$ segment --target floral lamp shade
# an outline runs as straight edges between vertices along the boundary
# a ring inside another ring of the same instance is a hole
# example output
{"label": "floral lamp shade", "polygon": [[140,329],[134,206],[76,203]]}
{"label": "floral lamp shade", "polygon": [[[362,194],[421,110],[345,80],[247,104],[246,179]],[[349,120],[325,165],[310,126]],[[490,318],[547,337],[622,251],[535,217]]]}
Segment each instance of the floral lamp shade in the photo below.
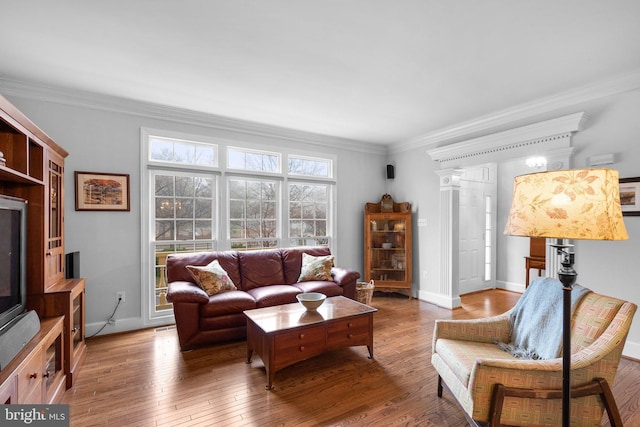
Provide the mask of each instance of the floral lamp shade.
{"label": "floral lamp shade", "polygon": [[620,204],[618,171],[609,169],[583,169],[550,171],[523,175],[515,177],[512,204],[504,233],[508,235],[567,239],[608,240],[626,240],[628,236],[624,223]]}

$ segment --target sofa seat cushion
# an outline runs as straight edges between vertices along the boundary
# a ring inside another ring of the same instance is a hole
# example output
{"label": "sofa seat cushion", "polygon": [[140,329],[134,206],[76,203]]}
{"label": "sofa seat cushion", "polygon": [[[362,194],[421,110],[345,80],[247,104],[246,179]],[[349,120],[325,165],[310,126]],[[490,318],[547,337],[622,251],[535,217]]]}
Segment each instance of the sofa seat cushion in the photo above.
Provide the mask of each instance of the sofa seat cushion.
{"label": "sofa seat cushion", "polygon": [[234,290],[236,291],[228,291],[213,295],[209,297],[209,303],[200,305],[200,317],[209,317],[220,316],[228,314],[241,313],[245,310],[257,308],[255,299],[250,295],[242,291]]}
{"label": "sofa seat cushion", "polygon": [[232,314],[228,314],[214,317],[200,317],[199,324],[200,330],[205,331],[226,330],[238,328],[246,328],[246,316],[242,313],[236,313]]}
{"label": "sofa seat cushion", "polygon": [[256,303],[256,308],[268,307],[272,306],[297,302],[296,295],[301,293],[300,289],[294,286],[286,285],[272,285],[270,286],[265,286],[248,290],[247,293],[253,297]]}
{"label": "sofa seat cushion", "polygon": [[450,339],[438,339],[436,343],[436,352],[444,362],[456,376],[459,381],[467,387],[468,385],[472,369],[477,359],[495,359],[512,360],[515,358],[508,353],[499,349],[497,345],[492,343],[466,341]]}
{"label": "sofa seat cushion", "polygon": [[294,286],[303,292],[316,292],[324,294],[328,297],[343,295],[343,288],[334,282],[322,281],[308,281],[296,283]]}

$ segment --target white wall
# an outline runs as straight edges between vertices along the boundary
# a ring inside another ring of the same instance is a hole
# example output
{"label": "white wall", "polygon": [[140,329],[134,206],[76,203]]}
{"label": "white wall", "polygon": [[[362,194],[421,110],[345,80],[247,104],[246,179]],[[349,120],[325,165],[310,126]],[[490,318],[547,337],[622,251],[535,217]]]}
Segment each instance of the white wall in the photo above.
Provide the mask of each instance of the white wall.
{"label": "white wall", "polygon": [[439,287],[440,274],[439,269],[440,256],[439,205],[440,196],[439,179],[435,173],[437,166],[429,157],[424,149],[420,148],[393,154],[389,156],[389,163],[395,165],[395,179],[387,181],[387,192],[392,195],[396,202],[410,202],[412,206],[413,252],[413,294],[417,297],[419,290],[436,292]]}
{"label": "white wall", "polygon": [[[267,147],[282,146],[295,146],[322,153],[337,154],[337,174],[339,181],[337,200],[336,264],[362,272],[363,254],[363,208],[365,202],[379,200],[384,191],[385,149],[380,149],[378,153],[369,153],[363,149],[340,149],[293,141],[245,134],[128,114],[117,113],[13,96],[6,96],[14,105],[70,153],[65,162],[65,252],[80,251],[81,276],[86,277],[86,322],[88,336],[97,331],[108,319],[116,304],[116,291],[126,291],[126,302],[118,308],[116,326],[107,326],[102,333],[141,328],[143,324],[141,304],[141,277],[140,128],[145,127],[178,131],[198,135],[215,136],[262,144]],[[97,212],[75,211],[74,171],[112,172],[130,174],[131,212]]]}
{"label": "white wall", "polygon": [[[610,153],[615,153],[615,164],[609,166],[619,171],[621,178],[632,177],[640,177],[640,119],[640,91],[636,90],[615,97],[611,97],[590,105],[589,118],[586,129],[576,135],[574,139],[577,152],[574,161],[574,167],[587,167],[589,156]],[[575,241],[576,262],[574,267],[578,273],[578,283],[597,292],[627,300],[640,306],[640,271],[636,265],[640,257],[640,216],[625,216],[625,225],[630,238],[626,241],[607,242],[603,241]],[[627,341],[624,354],[640,359],[640,314],[636,314]]]}

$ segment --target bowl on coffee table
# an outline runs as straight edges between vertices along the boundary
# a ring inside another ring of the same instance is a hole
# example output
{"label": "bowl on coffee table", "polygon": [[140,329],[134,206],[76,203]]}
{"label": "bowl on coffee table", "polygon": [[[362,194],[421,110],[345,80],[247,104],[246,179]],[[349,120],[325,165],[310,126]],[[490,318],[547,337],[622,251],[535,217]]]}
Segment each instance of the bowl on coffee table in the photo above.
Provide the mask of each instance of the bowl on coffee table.
{"label": "bowl on coffee table", "polygon": [[308,292],[306,293],[301,293],[296,296],[299,302],[309,311],[315,311],[318,307],[322,305],[326,298],[325,294],[314,292]]}

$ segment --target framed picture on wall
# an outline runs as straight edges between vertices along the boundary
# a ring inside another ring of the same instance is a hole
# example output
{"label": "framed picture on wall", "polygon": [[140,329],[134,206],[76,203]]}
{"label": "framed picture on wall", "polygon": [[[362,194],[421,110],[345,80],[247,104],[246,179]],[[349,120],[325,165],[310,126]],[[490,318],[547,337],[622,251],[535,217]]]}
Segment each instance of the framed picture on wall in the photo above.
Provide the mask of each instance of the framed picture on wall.
{"label": "framed picture on wall", "polygon": [[619,179],[620,193],[620,199],[623,216],[640,216],[640,177],[636,177],[632,178],[623,178]]}
{"label": "framed picture on wall", "polygon": [[75,207],[76,211],[130,211],[130,199],[129,178],[129,174],[119,174],[92,172],[85,172],[75,171]]}

